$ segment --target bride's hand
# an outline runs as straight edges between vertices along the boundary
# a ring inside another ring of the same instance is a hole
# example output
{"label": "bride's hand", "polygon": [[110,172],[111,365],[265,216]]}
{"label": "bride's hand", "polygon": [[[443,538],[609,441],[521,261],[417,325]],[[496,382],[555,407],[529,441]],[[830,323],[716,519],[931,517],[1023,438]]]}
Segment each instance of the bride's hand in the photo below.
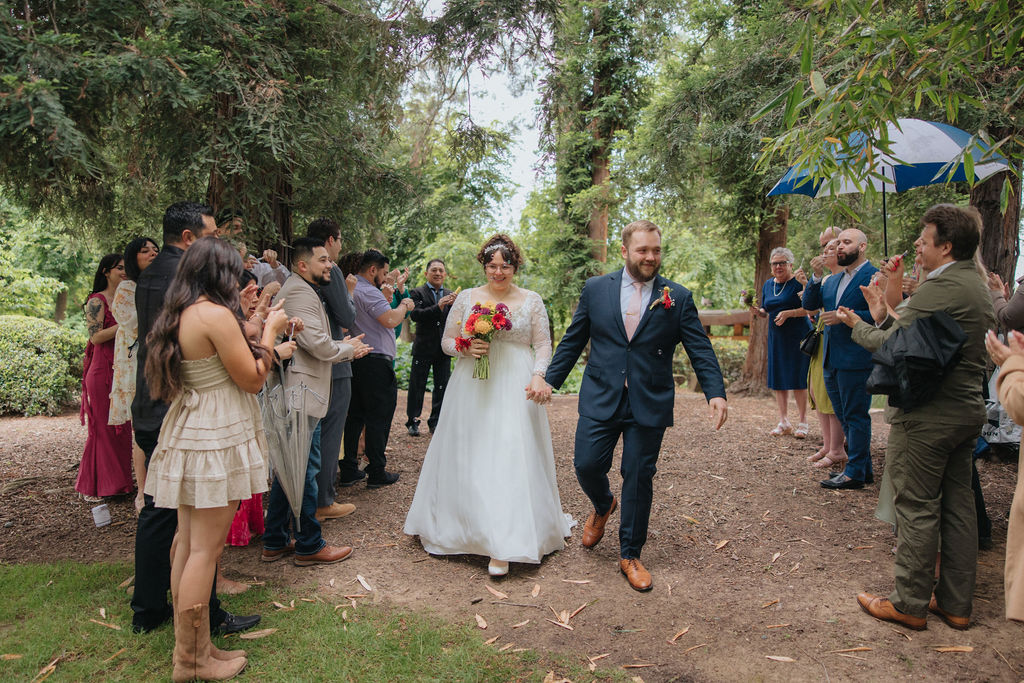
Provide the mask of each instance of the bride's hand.
{"label": "bride's hand", "polygon": [[526,394],[526,398],[540,404],[544,404],[549,402],[552,394],[552,388],[540,375],[533,375],[529,384],[525,389]]}
{"label": "bride's hand", "polygon": [[470,346],[465,353],[469,356],[475,358],[480,358],[489,354],[489,343],[485,341],[475,338],[471,340]]}

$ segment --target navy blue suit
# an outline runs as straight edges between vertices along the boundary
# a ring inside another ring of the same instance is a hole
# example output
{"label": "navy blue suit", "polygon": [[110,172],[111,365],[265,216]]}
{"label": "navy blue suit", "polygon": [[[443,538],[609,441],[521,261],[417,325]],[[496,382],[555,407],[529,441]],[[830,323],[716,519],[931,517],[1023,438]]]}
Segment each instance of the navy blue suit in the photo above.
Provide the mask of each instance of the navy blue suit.
{"label": "navy blue suit", "polygon": [[[574,463],[578,481],[599,514],[606,514],[613,500],[607,476],[619,436],[623,438],[620,543],[621,558],[638,558],[646,538],[653,493],[652,482],[665,429],[673,424],[674,390],[672,359],[676,345],[682,342],[707,399],[725,396],[724,380],[710,341],[699,321],[691,293],[685,287],[659,276],[655,278],[651,302],[644,311],[632,340],[627,339],[621,309],[622,271],[588,279],[571,323],[556,350],[544,379],[556,389],[562,385],[588,341],[591,345],[578,402],[579,419],[576,433]],[[667,286],[675,305],[667,309],[657,301]]]}
{"label": "navy blue suit", "polygon": [[[861,481],[873,476],[870,452],[871,426],[869,413],[871,397],[866,390],[866,383],[872,369],[871,353],[853,341],[851,328],[841,323],[826,327],[823,337],[824,349],[824,377],[826,389],[846,437],[849,460],[844,472],[849,478]],[[845,289],[840,300],[836,300],[842,272],[829,277],[825,282],[808,282],[803,295],[803,307],[811,311],[823,308],[827,311],[835,310],[841,305],[851,309],[863,320],[873,320],[860,288],[868,285],[877,269],[868,261],[856,273]]]}

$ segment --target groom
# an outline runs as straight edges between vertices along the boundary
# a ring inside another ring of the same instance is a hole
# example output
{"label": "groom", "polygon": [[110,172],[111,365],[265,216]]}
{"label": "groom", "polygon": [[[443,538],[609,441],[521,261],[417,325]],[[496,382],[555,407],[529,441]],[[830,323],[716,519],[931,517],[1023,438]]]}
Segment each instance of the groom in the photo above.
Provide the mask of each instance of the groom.
{"label": "groom", "polygon": [[673,424],[674,394],[672,359],[676,345],[681,341],[713,412],[712,419],[716,431],[726,421],[727,411],[723,377],[711,344],[700,322],[689,290],[658,275],[661,263],[661,231],[652,221],[642,220],[627,224],[622,233],[623,270],[587,280],[571,324],[557,348],[544,379],[555,389],[562,385],[589,340],[591,348],[580,391],[574,461],[578,482],[595,507],[584,527],[582,545],[590,549],[601,540],[607,520],[618,505],[607,478],[618,437],[623,437],[620,539],[620,569],[635,590],[646,591],[652,588],[652,578],[639,559],[646,538],[653,493],[653,477],[665,429]]}

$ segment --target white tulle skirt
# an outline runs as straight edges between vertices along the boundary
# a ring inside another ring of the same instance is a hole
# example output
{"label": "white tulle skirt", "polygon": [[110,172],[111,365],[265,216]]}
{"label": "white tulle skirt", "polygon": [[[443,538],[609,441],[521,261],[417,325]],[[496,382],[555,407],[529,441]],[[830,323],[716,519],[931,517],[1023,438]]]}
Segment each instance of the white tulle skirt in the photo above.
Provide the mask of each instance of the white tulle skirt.
{"label": "white tulle skirt", "polygon": [[489,380],[473,379],[473,359],[459,358],[446,390],[438,424],[428,449],[404,530],[406,534],[419,535],[423,547],[431,554],[476,554],[507,561],[539,563],[543,556],[563,547],[563,539],[570,535],[570,517],[562,512],[555,474],[553,452],[546,409],[525,398],[525,388],[532,377],[533,355],[529,345],[497,341],[491,343]]}

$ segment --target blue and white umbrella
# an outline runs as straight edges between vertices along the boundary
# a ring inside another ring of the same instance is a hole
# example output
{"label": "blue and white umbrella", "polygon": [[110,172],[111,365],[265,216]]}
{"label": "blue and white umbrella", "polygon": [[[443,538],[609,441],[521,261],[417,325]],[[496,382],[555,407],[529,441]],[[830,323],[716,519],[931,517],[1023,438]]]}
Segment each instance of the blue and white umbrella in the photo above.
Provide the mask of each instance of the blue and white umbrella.
{"label": "blue and white umbrella", "polygon": [[846,150],[835,155],[841,167],[846,160],[854,160],[870,154],[871,163],[858,176],[850,177],[846,174],[833,178],[813,178],[813,170],[792,166],[767,195],[802,194],[813,198],[862,192],[870,185],[883,195],[883,233],[887,255],[887,234],[885,196],[886,192],[899,192],[927,185],[967,180],[964,158],[969,156],[973,164],[974,181],[978,182],[1009,167],[1005,158],[998,154],[988,155],[989,146],[960,129],[947,124],[910,118],[902,118],[887,124],[889,153],[883,153],[876,147],[868,148],[868,136],[862,133],[852,135]]}

